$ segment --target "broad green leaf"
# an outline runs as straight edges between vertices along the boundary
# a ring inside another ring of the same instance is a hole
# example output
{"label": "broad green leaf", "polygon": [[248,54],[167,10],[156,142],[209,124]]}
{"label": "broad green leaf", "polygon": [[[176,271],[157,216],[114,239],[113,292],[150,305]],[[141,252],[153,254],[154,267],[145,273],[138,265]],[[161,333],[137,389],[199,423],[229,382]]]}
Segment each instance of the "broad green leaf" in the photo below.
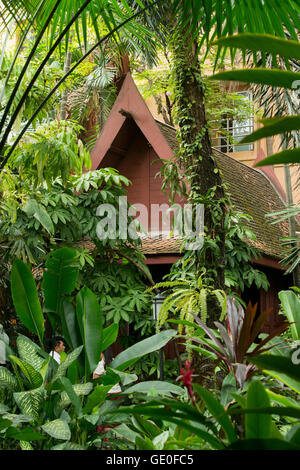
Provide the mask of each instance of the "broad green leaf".
{"label": "broad green leaf", "polygon": [[10,354],[9,358],[17,364],[27,379],[29,383],[31,389],[35,389],[40,387],[43,383],[43,378],[39,372],[34,369],[31,365],[23,361],[17,357],[15,356],[11,356]]}
{"label": "broad green leaf", "polygon": [[128,440],[133,443],[135,443],[136,438],[138,435],[138,433],[129,428],[130,427],[125,424],[124,423],[114,428],[114,433],[115,433],[121,437]]}
{"label": "broad green leaf", "polygon": [[55,374],[52,380],[52,382],[54,382],[59,378],[65,375],[66,372],[68,368],[79,356],[84,346],[80,346],[77,348],[69,354],[67,356],[65,360],[60,364],[59,365]]}
{"label": "broad green leaf", "polygon": [[72,386],[73,392],[73,394],[71,390],[69,395],[65,390],[61,394],[60,401],[56,404],[55,411],[60,417],[62,420],[62,410],[71,404],[72,400],[71,399],[71,395],[73,398],[73,404],[76,404],[77,408],[78,415],[82,416],[81,404],[79,409],[79,404],[78,399],[75,398],[75,394],[78,397],[84,395],[89,395],[89,394],[93,388],[93,386],[90,382],[85,384],[76,384]]}
{"label": "broad green leaf", "polygon": [[20,441],[24,441],[28,442],[29,441],[44,440],[47,438],[41,434],[37,432],[36,432],[34,428],[25,428],[20,430],[16,428],[9,428],[6,432],[5,434],[6,438],[15,439]]}
{"label": "broad green leaf", "polygon": [[12,421],[7,418],[2,418],[1,416],[0,421],[0,432],[1,432],[6,429],[10,427],[12,425]]}
{"label": "broad green leaf", "polygon": [[267,85],[275,87],[279,87],[291,89],[293,88],[293,83],[299,80],[299,75],[297,72],[275,69],[254,68],[252,69],[238,70],[234,70],[225,72],[221,72],[216,74],[211,77],[211,79],[218,80],[225,80],[242,82],[247,83],[254,83],[263,85]]}
{"label": "broad green leaf", "polygon": [[17,391],[18,389],[18,382],[16,378],[14,376],[8,369],[4,367],[0,367],[0,387],[4,387],[12,391]]}
{"label": "broad green leaf", "polygon": [[104,351],[112,344],[116,341],[118,334],[119,329],[119,325],[117,323],[113,323],[107,327],[103,329],[102,347],[102,351]]}
{"label": "broad green leaf", "polygon": [[222,383],[221,395],[220,402],[223,406],[226,406],[233,398],[231,393],[235,393],[237,389],[236,382],[234,374],[234,372],[230,372],[232,373],[227,374]]}
{"label": "broad green leaf", "polygon": [[112,369],[109,367],[107,367],[106,370],[106,377],[111,371],[114,376],[118,376],[119,381],[125,386],[129,384],[138,380],[138,376],[136,374],[132,374],[119,371],[116,369]]}
{"label": "broad green leaf", "polygon": [[61,310],[61,305],[64,295],[71,294],[75,289],[79,271],[77,262],[76,261],[76,251],[68,248],[62,248],[55,251],[48,256],[45,266],[46,269],[44,273],[42,286],[45,298],[45,308],[50,311],[59,314]]}
{"label": "broad green leaf", "polygon": [[16,402],[19,408],[23,414],[31,416],[34,420],[38,419],[41,407],[44,401],[45,394],[45,390],[44,386],[40,386],[42,387],[36,389],[27,391],[19,392],[15,392],[13,395]]}
{"label": "broad green leaf", "polygon": [[186,392],[184,389],[178,386],[168,382],[160,381],[144,381],[146,382],[141,382],[126,389],[124,393],[128,394],[133,393],[148,393],[152,389],[156,390],[159,395],[172,395],[170,394],[178,395],[182,395]]}
{"label": "broad green leaf", "polygon": [[[156,418],[179,425],[179,426],[202,439],[211,445],[212,449],[220,450],[225,448],[224,447],[223,443],[210,433],[203,430],[203,426],[198,426],[199,422],[209,425],[209,421],[202,415],[194,410],[192,414],[178,413],[174,410],[151,406],[135,406],[131,407],[122,407],[121,409],[122,413],[138,416],[142,415],[151,417],[152,418],[156,417]],[[108,412],[115,415],[120,410],[113,410]]]}
{"label": "broad green leaf", "polygon": [[144,434],[146,433],[149,438],[152,439],[161,434],[162,429],[156,424],[150,420],[138,415],[136,415],[132,417],[132,421],[133,423],[135,428],[139,430]]}
{"label": "broad green leaf", "polygon": [[266,390],[269,397],[272,402],[278,403],[286,407],[290,407],[293,406],[297,408],[299,406],[297,402],[291,398],[285,396],[271,391],[272,390]]}
{"label": "broad green leaf", "polygon": [[136,438],[136,444],[137,450],[155,450],[154,444],[152,442],[146,435],[145,439],[138,435]]}
{"label": "broad green leaf", "polygon": [[96,406],[98,408],[104,401],[111,387],[110,385],[106,386],[104,386],[96,385],[95,389],[94,390],[88,397],[87,402],[83,410],[83,412],[87,414],[92,412]]}
{"label": "broad green leaf", "polygon": [[176,335],[176,331],[171,329],[172,330],[165,330],[142,341],[128,348],[122,352],[111,362],[110,367],[116,369],[123,371],[125,369],[130,365],[134,363],[141,357],[145,355],[158,350],[163,347]]}
{"label": "broad green leaf", "polygon": [[32,216],[37,219],[40,223],[50,235],[54,235],[54,227],[51,219],[45,208],[45,207],[40,204],[34,199],[28,199],[28,200],[23,210],[25,211],[28,216]]}
{"label": "broad green leaf", "polygon": [[294,340],[300,340],[300,302],[299,298],[293,291],[289,290],[290,291],[282,291],[278,294],[284,314],[286,315],[287,319],[291,324],[290,329]]}
{"label": "broad green leaf", "polygon": [[294,149],[290,149],[282,151],[272,155],[258,162],[255,166],[255,167],[259,167],[268,165],[285,164],[291,164],[300,163],[300,151],[299,147]]}
{"label": "broad green leaf", "polygon": [[63,333],[64,337],[71,348],[75,349],[82,344],[79,328],[76,315],[75,309],[72,303],[68,301],[64,301],[62,304],[61,313],[61,318]]}
{"label": "broad green leaf", "polygon": [[[246,414],[245,425],[246,439],[262,439],[271,437],[271,427],[272,419],[270,415],[261,414]],[[247,405],[246,405],[248,409],[255,408],[262,408],[270,406],[270,401],[268,395],[263,386],[259,381],[255,381],[250,384],[248,389],[247,396]]]}
{"label": "broad green leaf", "polygon": [[291,359],[282,356],[272,355],[261,355],[254,358],[251,358],[250,361],[259,367],[265,370],[272,371],[280,372],[293,379],[299,382],[300,387],[300,370],[299,366],[292,363]]}
{"label": "broad green leaf", "polygon": [[268,374],[280,381],[295,391],[300,395],[300,381],[298,376],[299,370],[299,365],[293,365],[290,359],[286,357],[282,356],[275,356],[261,355],[255,358],[251,358],[250,362],[252,362],[259,367],[268,372]]}
{"label": "broad green leaf", "polygon": [[76,313],[82,340],[84,346],[85,360],[85,376],[89,376],[96,368],[100,359],[102,348],[102,330],[103,318],[97,298],[87,287],[83,287],[76,297]]}
{"label": "broad green leaf", "polygon": [[217,421],[221,426],[225,433],[229,441],[230,442],[234,442],[237,438],[235,431],[230,419],[226,413],[225,409],[215,397],[212,394],[202,387],[195,383],[195,389],[200,396],[203,400],[209,412]]}
{"label": "broad green leaf", "polygon": [[298,424],[294,426],[288,431],[288,432],[286,436],[286,440],[295,445],[296,445],[300,446],[300,425]]}
{"label": "broad green leaf", "polygon": [[55,419],[57,420],[50,421],[45,424],[41,426],[42,430],[49,435],[54,438],[68,441],[71,437],[71,432],[67,422],[63,420],[59,419]]}
{"label": "broad green leaf", "polygon": [[59,379],[62,384],[65,391],[70,401],[74,407],[75,412],[78,417],[81,417],[82,415],[81,401],[78,395],[76,394],[74,389],[70,381],[70,380],[65,377],[60,377]]}
{"label": "broad green leaf", "polygon": [[15,309],[18,316],[22,322],[30,331],[38,336],[41,345],[43,344],[44,328],[44,319],[42,309],[39,300],[34,278],[29,268],[19,259],[14,261],[10,277],[12,296]]}

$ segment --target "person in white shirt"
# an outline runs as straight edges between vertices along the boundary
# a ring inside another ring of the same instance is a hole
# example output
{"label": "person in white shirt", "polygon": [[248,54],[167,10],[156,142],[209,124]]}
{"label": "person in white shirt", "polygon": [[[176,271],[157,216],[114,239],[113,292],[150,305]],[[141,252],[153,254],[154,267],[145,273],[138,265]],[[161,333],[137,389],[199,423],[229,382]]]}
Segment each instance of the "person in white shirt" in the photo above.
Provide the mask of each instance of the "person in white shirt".
{"label": "person in white shirt", "polygon": [[60,352],[65,350],[64,338],[60,336],[56,336],[54,339],[53,345],[53,349],[50,353],[50,356],[60,364],[61,360],[60,356]]}
{"label": "person in white shirt", "polygon": [[[105,367],[106,363],[108,366],[112,358],[108,357],[111,355],[110,350],[107,350],[103,352],[105,353],[101,353],[101,357],[96,369],[93,373],[93,379],[95,379],[106,373]],[[118,383],[109,390],[109,394],[116,393],[121,393],[122,391]]]}

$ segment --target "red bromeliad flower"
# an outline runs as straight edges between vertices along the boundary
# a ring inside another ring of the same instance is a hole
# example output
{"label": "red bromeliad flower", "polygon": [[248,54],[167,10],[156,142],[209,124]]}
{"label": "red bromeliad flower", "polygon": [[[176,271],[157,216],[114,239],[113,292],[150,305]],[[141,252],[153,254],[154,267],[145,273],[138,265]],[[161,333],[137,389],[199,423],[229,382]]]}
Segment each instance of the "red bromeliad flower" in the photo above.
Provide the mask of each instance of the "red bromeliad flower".
{"label": "red bromeliad flower", "polygon": [[190,361],[186,360],[184,363],[184,367],[179,370],[181,374],[178,378],[187,389],[190,397],[193,402],[194,402],[194,397],[192,385],[192,375],[195,369],[191,369],[192,361]]}

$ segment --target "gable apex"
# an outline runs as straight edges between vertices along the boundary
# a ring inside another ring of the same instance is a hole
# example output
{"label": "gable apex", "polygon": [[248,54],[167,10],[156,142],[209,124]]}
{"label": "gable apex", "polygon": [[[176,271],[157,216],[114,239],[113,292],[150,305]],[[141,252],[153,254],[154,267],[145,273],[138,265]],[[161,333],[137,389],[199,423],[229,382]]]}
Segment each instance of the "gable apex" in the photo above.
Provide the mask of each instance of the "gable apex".
{"label": "gable apex", "polygon": [[140,93],[129,71],[123,82],[122,86],[102,131],[91,153],[92,166],[92,170],[97,169],[114,141],[126,119],[132,118],[159,157],[167,159],[172,157],[173,152],[168,143],[162,134],[145,102]]}

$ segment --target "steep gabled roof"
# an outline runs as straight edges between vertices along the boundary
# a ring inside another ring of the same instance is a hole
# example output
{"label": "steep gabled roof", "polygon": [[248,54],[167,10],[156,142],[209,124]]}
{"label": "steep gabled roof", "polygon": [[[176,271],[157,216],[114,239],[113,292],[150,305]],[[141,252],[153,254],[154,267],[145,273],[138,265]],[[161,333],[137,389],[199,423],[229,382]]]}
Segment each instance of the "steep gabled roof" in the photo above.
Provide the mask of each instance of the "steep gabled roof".
{"label": "steep gabled roof", "polygon": [[132,118],[136,124],[140,129],[146,138],[151,144],[158,156],[162,158],[171,158],[173,153],[157,126],[155,121],[146,104],[138,90],[134,82],[130,73],[127,73],[119,93],[101,134],[94,147],[91,153],[92,165],[92,171],[98,168],[106,154],[109,150],[116,136],[120,131],[123,125],[128,117]]}
{"label": "steep gabled roof", "polygon": [[[233,203],[239,212],[248,214],[253,218],[249,225],[256,236],[256,242],[249,241],[264,254],[276,258],[280,258],[282,253],[282,246],[280,242],[280,238],[288,235],[289,231],[288,223],[284,222],[279,225],[270,224],[265,217],[267,213],[278,211],[284,208],[284,204],[283,200],[272,183],[262,171],[250,167],[215,149],[213,151],[218,165],[223,174],[223,180],[227,185]],[[176,136],[176,129],[159,121],[155,121],[174,152],[178,150],[179,146]]]}
{"label": "steep gabled roof", "polygon": [[[284,203],[276,188],[267,176],[261,171],[250,167],[221,152],[214,150],[214,155],[223,174],[223,179],[227,186],[233,202],[239,212],[249,214],[252,218],[250,226],[256,236],[256,242],[248,241],[266,255],[279,260],[282,253],[280,238],[288,235],[289,231],[288,223],[284,222],[279,225],[271,225],[265,217],[268,213],[284,209]],[[125,78],[121,89],[101,134],[91,154],[92,162],[92,169],[97,169],[111,148],[112,144],[128,118],[134,121],[156,153],[159,158],[171,158],[178,149],[178,142],[175,128],[154,119],[145,102],[139,92],[129,72]],[[143,242],[143,250],[145,254],[162,253],[179,253],[178,244],[167,239],[155,240],[148,239]]]}

